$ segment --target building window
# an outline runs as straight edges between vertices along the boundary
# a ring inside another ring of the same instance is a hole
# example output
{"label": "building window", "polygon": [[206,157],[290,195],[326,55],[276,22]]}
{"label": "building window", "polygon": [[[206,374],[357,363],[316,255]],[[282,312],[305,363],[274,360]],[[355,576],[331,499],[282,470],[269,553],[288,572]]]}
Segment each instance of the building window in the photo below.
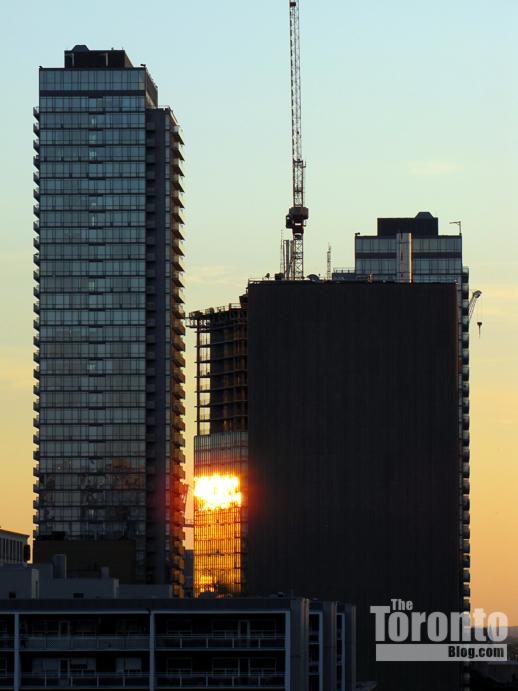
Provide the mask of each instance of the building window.
{"label": "building window", "polygon": [[142,671],[142,661],[140,657],[117,657],[116,662],[116,670],[117,674],[140,674]]}
{"label": "building window", "polygon": [[257,658],[250,660],[250,670],[252,674],[259,674],[263,675],[270,674],[275,674],[277,670],[276,666],[276,662],[274,658]]}
{"label": "building window", "polygon": [[167,660],[167,667],[166,667],[168,675],[187,675],[192,673],[192,658],[184,657],[178,658],[168,657]]}
{"label": "building window", "polygon": [[239,662],[237,658],[213,658],[212,665],[213,673],[217,675],[237,675],[239,672]]}

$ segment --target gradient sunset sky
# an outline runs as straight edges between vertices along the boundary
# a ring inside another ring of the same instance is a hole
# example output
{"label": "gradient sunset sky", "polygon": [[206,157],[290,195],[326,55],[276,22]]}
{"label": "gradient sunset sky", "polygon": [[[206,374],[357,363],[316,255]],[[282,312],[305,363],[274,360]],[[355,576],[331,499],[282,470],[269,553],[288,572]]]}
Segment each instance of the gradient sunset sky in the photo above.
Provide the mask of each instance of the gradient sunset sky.
{"label": "gradient sunset sky", "polygon": [[[483,322],[480,338],[473,324],[471,345],[472,539],[472,606],[507,612],[511,623],[518,624],[518,106],[518,2],[514,0],[301,0],[303,148],[307,164],[307,201],[311,213],[305,243],[306,272],[324,273],[327,245],[332,244],[333,266],[353,266],[353,233],[375,233],[377,216],[411,216],[424,209],[439,217],[441,232],[457,232],[448,221],[463,220],[465,262],[471,270],[471,287],[483,290],[475,319]],[[63,51],[83,42],[93,49],[125,48],[134,64],[146,63],[159,88],[159,103],[171,105],[184,129],[186,168],[186,311],[236,301],[248,278],[276,272],[279,261],[279,239],[291,194],[288,1],[284,0],[210,0],[137,3],[93,0],[85,4],[56,0],[45,4],[30,0],[2,5],[0,167],[1,220],[0,457],[0,526],[29,533],[32,529],[32,305],[33,301],[32,260],[32,107],[37,104],[38,66],[63,66]],[[194,432],[194,353],[191,334],[188,339],[187,453],[192,466],[192,436]]]}

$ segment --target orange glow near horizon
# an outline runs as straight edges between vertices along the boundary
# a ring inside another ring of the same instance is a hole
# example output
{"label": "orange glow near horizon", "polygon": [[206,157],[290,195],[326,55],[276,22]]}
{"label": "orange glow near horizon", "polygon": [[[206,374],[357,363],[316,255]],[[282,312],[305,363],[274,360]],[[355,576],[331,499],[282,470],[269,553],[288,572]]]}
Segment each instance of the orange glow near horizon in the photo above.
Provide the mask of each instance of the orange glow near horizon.
{"label": "orange glow near horizon", "polygon": [[198,501],[198,508],[203,511],[208,510],[227,509],[236,506],[241,506],[242,498],[238,476],[214,474],[209,476],[194,478],[194,496]]}

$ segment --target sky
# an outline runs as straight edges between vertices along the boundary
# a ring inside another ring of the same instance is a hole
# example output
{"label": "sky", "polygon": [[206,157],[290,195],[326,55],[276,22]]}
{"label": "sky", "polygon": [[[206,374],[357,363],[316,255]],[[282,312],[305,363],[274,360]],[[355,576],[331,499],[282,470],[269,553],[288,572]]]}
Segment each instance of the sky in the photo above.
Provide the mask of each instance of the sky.
{"label": "sky", "polygon": [[[375,233],[377,216],[411,216],[424,209],[439,217],[442,233],[457,231],[451,220],[462,220],[465,262],[470,267],[471,287],[483,291],[474,319],[483,322],[480,337],[473,324],[471,346],[471,482],[472,606],[505,612],[518,625],[518,459],[516,439],[518,427],[518,196],[518,91],[516,87],[518,0],[336,0],[301,0],[301,38],[303,150],[307,165],[307,204],[311,212],[305,239],[306,273],[325,273],[327,244],[331,244],[333,267],[353,267],[353,233]],[[291,150],[289,78],[289,26],[287,0],[192,2],[169,1],[72,3],[56,0],[45,5],[28,0],[23,3],[2,3],[0,20],[1,90],[4,105],[0,110],[0,311],[0,526],[29,533],[32,529],[32,305],[33,301],[32,256],[32,107],[37,104],[38,66],[63,66],[63,51],[83,42],[92,49],[125,48],[134,64],[145,63],[158,85],[160,105],[171,105],[184,130],[186,166],[186,311],[235,302],[249,279],[277,271],[281,230],[291,199]],[[187,354],[187,452],[191,466],[194,428],[194,349],[190,333]]]}

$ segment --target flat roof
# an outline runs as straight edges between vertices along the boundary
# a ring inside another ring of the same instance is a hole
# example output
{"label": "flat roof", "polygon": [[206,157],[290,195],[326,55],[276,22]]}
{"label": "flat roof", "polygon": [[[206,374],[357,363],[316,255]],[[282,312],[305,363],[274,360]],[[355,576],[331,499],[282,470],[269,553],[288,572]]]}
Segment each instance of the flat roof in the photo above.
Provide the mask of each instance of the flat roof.
{"label": "flat roof", "polygon": [[15,537],[22,537],[28,540],[29,536],[30,535],[22,533],[14,531],[12,531],[2,528],[0,528],[0,536]]}
{"label": "flat roof", "polygon": [[[253,598],[155,598],[139,599],[137,603],[134,599],[116,599],[94,598],[60,600],[52,599],[24,599],[0,600],[0,612],[6,612],[21,611],[31,613],[42,613],[70,611],[70,612],[127,611],[142,613],[157,612],[185,613],[236,612],[252,611],[259,612],[282,612],[291,610],[292,603],[305,601],[305,598],[295,597],[271,597]],[[322,601],[309,600],[310,607],[321,610]],[[341,612],[344,607],[341,603],[337,603]]]}

